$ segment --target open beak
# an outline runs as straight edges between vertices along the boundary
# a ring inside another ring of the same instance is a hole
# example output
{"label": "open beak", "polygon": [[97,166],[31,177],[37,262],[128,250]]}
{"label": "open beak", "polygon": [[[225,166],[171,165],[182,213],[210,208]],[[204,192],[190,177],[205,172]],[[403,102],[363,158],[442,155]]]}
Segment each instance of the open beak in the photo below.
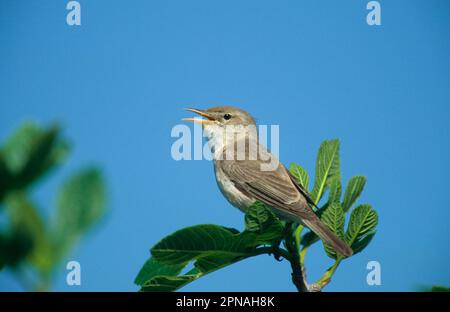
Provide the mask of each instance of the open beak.
{"label": "open beak", "polygon": [[210,114],[203,110],[196,109],[192,108],[186,108],[185,110],[193,112],[200,115],[201,116],[206,118],[207,119],[197,118],[185,118],[183,119],[184,121],[195,122],[202,124],[210,124],[214,122],[215,121],[214,117]]}

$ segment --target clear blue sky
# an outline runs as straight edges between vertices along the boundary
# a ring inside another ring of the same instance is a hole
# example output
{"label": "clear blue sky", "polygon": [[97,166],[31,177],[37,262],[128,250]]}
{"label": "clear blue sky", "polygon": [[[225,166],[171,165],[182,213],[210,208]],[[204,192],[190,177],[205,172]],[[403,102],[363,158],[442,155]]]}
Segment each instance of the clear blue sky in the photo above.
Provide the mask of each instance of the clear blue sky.
{"label": "clear blue sky", "polygon": [[[2,0],[0,5],[0,137],[3,141],[21,120],[34,119],[42,123],[58,120],[65,124],[65,134],[75,146],[67,163],[33,197],[44,206],[50,206],[56,186],[77,168],[90,163],[101,164],[109,185],[109,213],[104,222],[83,241],[70,257],[82,265],[82,287],[65,286],[65,268],[61,267],[53,289],[67,291],[136,291],[133,278],[148,256],[150,247],[165,235],[185,226],[203,223],[214,223],[241,229],[244,217],[224,200],[216,187],[211,163],[207,161],[174,161],[170,155],[172,127],[188,116],[181,108],[189,106],[200,107],[228,104],[241,106],[251,112],[261,124],[280,124],[280,158],[286,164],[296,161],[313,173],[317,148],[323,139],[340,138],[342,173],[345,183],[352,175],[365,174],[369,179],[360,202],[371,203],[380,215],[378,232],[370,246],[362,253],[343,263],[327,289],[331,291],[409,291],[425,284],[450,284],[449,176],[450,90],[450,2],[446,0],[424,1],[382,1],[382,27],[369,27],[366,23],[366,1],[121,1],[82,1],[82,24],[79,28],[66,25],[66,1]],[[293,291],[288,264],[276,262],[267,255],[242,262],[205,277],[183,289],[189,291]],[[332,263],[317,244],[307,258],[308,275],[312,281]],[[371,260],[380,261],[382,270],[382,287],[366,285],[366,263]],[[0,290],[21,290],[8,273],[0,272]]]}

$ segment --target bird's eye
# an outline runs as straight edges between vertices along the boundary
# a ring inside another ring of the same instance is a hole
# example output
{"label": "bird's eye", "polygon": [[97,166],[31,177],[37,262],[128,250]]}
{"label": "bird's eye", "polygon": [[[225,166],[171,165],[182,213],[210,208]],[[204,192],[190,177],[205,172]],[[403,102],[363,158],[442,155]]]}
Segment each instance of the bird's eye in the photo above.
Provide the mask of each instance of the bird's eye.
{"label": "bird's eye", "polygon": [[224,119],[227,120],[229,120],[231,117],[231,115],[227,113],[227,114],[224,115]]}

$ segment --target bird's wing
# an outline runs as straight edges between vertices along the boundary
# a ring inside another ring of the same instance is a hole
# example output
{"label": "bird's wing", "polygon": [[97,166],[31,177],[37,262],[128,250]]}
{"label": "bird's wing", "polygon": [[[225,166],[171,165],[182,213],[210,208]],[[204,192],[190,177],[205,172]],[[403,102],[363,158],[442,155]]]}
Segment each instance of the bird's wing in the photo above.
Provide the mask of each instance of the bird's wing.
{"label": "bird's wing", "polygon": [[310,205],[315,207],[318,209],[319,209],[312,199],[309,194],[303,187],[296,179],[288,170],[286,170],[291,180],[297,188],[300,193],[304,196],[306,200]]}
{"label": "bird's wing", "polygon": [[221,169],[240,191],[250,195],[256,199],[269,205],[283,213],[290,215],[294,215],[303,219],[310,219],[311,214],[315,214],[307,204],[305,197],[302,195],[294,184],[286,170],[282,164],[278,163],[276,169],[268,171],[261,170],[262,166],[267,161],[257,160],[219,160]]}

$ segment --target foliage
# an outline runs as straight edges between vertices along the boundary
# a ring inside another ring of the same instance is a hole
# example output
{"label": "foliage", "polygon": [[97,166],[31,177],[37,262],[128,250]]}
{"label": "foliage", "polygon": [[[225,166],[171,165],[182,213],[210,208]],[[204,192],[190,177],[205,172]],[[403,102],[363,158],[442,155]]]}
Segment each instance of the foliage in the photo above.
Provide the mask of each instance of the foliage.
{"label": "foliage", "polygon": [[435,286],[432,286],[430,291],[433,292],[450,292],[450,287],[443,286],[437,285],[433,285]]}
{"label": "foliage", "polygon": [[18,280],[22,282],[27,290],[45,290],[49,288],[52,276],[54,272],[74,246],[76,242],[92,228],[105,213],[105,185],[100,171],[96,168],[85,168],[80,170],[66,180],[57,192],[57,200],[54,214],[49,218],[44,218],[42,211],[33,200],[32,192],[39,182],[46,176],[65,161],[69,153],[69,144],[61,136],[60,128],[56,125],[47,128],[43,128],[34,123],[29,122],[24,124],[10,136],[0,149],[0,212],[7,221],[0,228],[0,269],[10,268]]}
{"label": "foliage", "polygon": [[[289,261],[293,270],[292,281],[299,291],[319,291],[330,282],[332,276],[343,259],[331,246],[324,245],[325,253],[334,260],[333,264],[316,283],[308,285],[304,273],[304,260],[309,247],[319,240],[313,232],[309,231],[303,234],[304,226],[288,224],[278,219],[267,206],[257,201],[248,210],[245,216],[245,229],[241,232],[237,230],[210,224],[192,226],[179,230],[164,238],[151,249],[151,255],[139,272],[135,280],[136,284],[141,287],[141,291],[174,291],[207,274],[247,258],[264,254],[273,254],[276,258],[283,257]],[[297,164],[292,164],[288,169],[312,200],[312,206],[319,207],[316,212],[323,222],[337,235],[347,242],[356,254],[365,249],[375,235],[378,215],[370,205],[365,204],[352,208],[360,196],[366,183],[366,178],[361,176],[352,177],[349,181],[342,199],[342,190],[339,151],[340,145],[338,139],[322,142],[317,156],[315,176],[313,187],[309,190],[309,176],[306,170]],[[345,227],[346,213],[350,213],[349,224]],[[325,202],[323,198],[327,192],[329,196]],[[282,241],[284,248],[279,245]]]}

